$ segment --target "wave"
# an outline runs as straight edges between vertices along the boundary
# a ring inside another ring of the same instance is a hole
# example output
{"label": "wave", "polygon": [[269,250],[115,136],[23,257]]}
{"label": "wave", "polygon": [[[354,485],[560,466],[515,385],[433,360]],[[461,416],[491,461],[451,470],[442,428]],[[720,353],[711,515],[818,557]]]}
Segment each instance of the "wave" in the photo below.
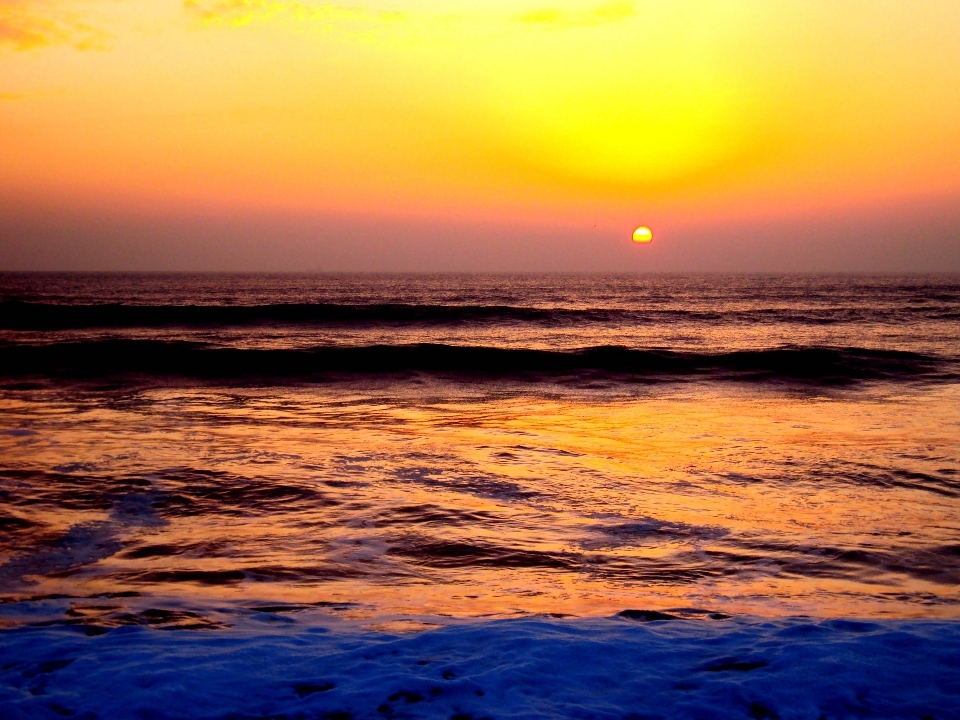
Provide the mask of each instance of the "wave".
{"label": "wave", "polygon": [[64,597],[13,604],[9,615],[34,619],[41,612],[60,612],[56,619],[6,632],[0,650],[7,715],[14,718],[70,716],[77,717],[419,717],[424,719],[490,717],[718,717],[737,718],[820,717],[953,718],[960,699],[956,677],[960,622],[907,619],[862,620],[731,616],[699,608],[627,609],[616,617],[570,618],[542,616],[468,620],[422,614],[399,620],[367,618],[368,627],[309,606],[273,605],[254,607],[194,602],[189,610],[161,599],[119,602]]}
{"label": "wave", "polygon": [[650,307],[642,309],[614,308],[547,308],[492,304],[469,305],[382,303],[377,304],[287,303],[252,305],[183,305],[59,304],[0,300],[0,330],[56,330],[96,328],[181,327],[236,327],[264,325],[456,325],[510,323],[566,324],[577,323],[655,323],[693,321],[772,322],[823,324],[889,321],[907,317],[942,321],[957,317],[955,310],[934,305],[911,307],[767,307],[744,309],[704,310]]}
{"label": "wave", "polygon": [[219,327],[270,324],[365,324],[378,323],[426,324],[466,323],[480,321],[542,321],[557,317],[609,319],[608,311],[587,311],[492,305],[429,305],[394,303],[363,304],[315,303],[286,303],[255,305],[128,305],[120,304],[68,305],[5,301],[0,303],[0,328],[29,330],[168,326],[183,327]]}
{"label": "wave", "polygon": [[562,379],[618,379],[640,382],[680,378],[707,378],[845,385],[862,381],[908,379],[947,380],[956,378],[955,362],[936,356],[910,352],[849,347],[781,347],[771,349],[709,353],[603,346],[567,351],[431,344],[342,346],[301,349],[251,349],[225,348],[195,342],[117,339],[29,345],[0,345],[0,377],[47,377],[106,378],[136,375],[184,377],[215,380],[310,380],[338,375],[383,376],[423,373],[467,378]]}

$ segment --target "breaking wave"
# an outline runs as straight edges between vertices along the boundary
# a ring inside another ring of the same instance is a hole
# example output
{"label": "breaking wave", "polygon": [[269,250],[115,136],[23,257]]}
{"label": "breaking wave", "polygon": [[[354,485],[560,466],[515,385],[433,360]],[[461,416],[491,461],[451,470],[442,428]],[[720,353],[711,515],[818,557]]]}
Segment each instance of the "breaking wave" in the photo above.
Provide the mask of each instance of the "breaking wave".
{"label": "breaking wave", "polygon": [[0,348],[0,377],[21,377],[25,376],[99,378],[133,375],[184,377],[217,380],[311,380],[337,375],[385,376],[416,373],[461,377],[493,377],[532,381],[568,378],[626,380],[638,382],[691,378],[800,382],[840,386],[862,381],[892,379],[947,380],[956,378],[952,361],[929,354],[853,347],[785,347],[715,353],[686,352],[663,349],[635,349],[619,346],[598,346],[569,351],[433,344],[339,346],[304,349],[243,349],[180,341],[113,339],[36,345],[8,345]]}

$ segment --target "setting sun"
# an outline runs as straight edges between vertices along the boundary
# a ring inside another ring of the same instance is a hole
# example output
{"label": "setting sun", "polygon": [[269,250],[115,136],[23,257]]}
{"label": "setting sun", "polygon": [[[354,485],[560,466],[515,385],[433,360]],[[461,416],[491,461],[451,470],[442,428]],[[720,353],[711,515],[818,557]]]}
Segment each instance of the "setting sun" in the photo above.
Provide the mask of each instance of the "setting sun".
{"label": "setting sun", "polygon": [[653,236],[651,229],[645,226],[639,226],[633,233],[632,238],[634,243],[651,243]]}

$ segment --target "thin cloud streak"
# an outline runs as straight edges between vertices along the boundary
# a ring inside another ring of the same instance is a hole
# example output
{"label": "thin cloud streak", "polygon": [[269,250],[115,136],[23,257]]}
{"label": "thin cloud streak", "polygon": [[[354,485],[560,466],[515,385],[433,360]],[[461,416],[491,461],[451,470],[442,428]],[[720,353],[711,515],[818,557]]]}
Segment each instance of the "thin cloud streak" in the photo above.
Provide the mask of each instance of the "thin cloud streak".
{"label": "thin cloud streak", "polygon": [[601,25],[624,21],[637,15],[637,10],[634,2],[617,1],[604,4],[585,12],[569,12],[554,8],[543,8],[527,12],[519,16],[518,20],[522,23],[554,28],[566,28]]}
{"label": "thin cloud streak", "polygon": [[1,0],[0,5],[0,47],[20,52],[53,46],[68,45],[78,50],[105,50],[111,38],[108,33],[87,23],[75,13],[65,11],[56,4],[41,4],[19,0]]}
{"label": "thin cloud streak", "polygon": [[268,21],[275,18],[286,17],[298,22],[326,24],[340,22],[395,22],[405,20],[409,15],[401,11],[375,11],[363,6],[340,5],[327,3],[312,3],[301,0],[183,0],[184,11],[207,24],[239,27],[259,21]]}

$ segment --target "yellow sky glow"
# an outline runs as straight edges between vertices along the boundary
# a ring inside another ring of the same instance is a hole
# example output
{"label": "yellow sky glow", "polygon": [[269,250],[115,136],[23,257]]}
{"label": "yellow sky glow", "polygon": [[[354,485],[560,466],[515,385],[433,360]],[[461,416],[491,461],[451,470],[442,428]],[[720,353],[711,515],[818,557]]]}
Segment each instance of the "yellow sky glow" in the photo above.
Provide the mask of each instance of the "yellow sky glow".
{"label": "yellow sky glow", "polygon": [[448,217],[511,218],[576,223],[597,218],[634,227],[638,216],[668,222],[685,214],[755,216],[903,198],[952,196],[960,190],[960,6],[955,0],[785,0],[502,1],[376,0],[362,4],[282,0],[0,0],[0,194],[25,198],[54,195],[81,203],[145,205],[153,207],[233,206]]}

